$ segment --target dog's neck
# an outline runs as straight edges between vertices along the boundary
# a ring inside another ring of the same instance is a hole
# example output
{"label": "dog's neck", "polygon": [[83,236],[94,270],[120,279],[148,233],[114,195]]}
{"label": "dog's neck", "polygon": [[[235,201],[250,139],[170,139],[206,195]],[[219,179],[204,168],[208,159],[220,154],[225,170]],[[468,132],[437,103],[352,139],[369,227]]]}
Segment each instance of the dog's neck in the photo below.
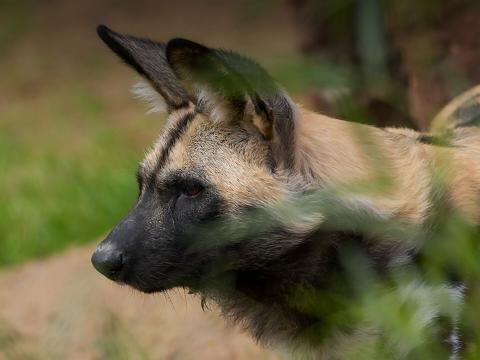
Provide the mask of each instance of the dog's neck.
{"label": "dog's neck", "polygon": [[367,136],[375,136],[379,129],[372,127],[336,119],[299,108],[297,112],[296,127],[295,131],[296,151],[295,158],[296,172],[303,175],[307,181],[314,183],[341,184],[347,180],[351,182],[365,176],[369,168],[368,164],[365,160],[365,150],[360,142]]}
{"label": "dog's neck", "polygon": [[[235,322],[253,335],[256,340],[267,346],[274,347],[287,344],[289,348],[295,348],[299,354],[310,354],[308,358],[318,358],[318,354],[339,354],[343,347],[353,346],[360,341],[370,341],[379,336],[378,330],[361,323],[348,320],[342,323],[332,323],[331,315],[337,311],[342,312],[340,298],[348,299],[353,293],[352,285],[342,263],[341,251],[345,246],[360,247],[368,253],[367,240],[356,234],[338,233],[318,233],[307,239],[299,246],[262,268],[255,271],[239,270],[229,280],[230,287],[215,289],[206,293],[206,297],[213,299],[220,307],[226,318]],[[441,333],[439,341],[453,355],[449,358],[455,360],[460,348],[460,343],[455,325],[449,322]],[[388,259],[375,257],[375,250],[370,254],[366,254],[379,274],[387,273]],[[452,288],[452,296],[457,297],[460,290]],[[392,257],[398,256],[392,252]]]}
{"label": "dog's neck", "polygon": [[[273,341],[307,343],[311,346],[318,345],[314,343],[324,340],[316,337],[314,331],[322,327],[322,336],[330,330],[324,320],[322,312],[329,312],[333,310],[324,306],[327,298],[333,299],[334,294],[346,296],[349,291],[345,286],[348,282],[344,277],[341,261],[339,257],[339,244],[361,246],[364,240],[359,235],[343,233],[322,233],[318,232],[304,239],[301,243],[279,257],[254,270],[239,270],[227,275],[230,279],[221,283],[229,285],[208,290],[205,295],[219,304],[227,318],[239,323],[249,331],[259,341],[267,345]],[[307,296],[316,298],[309,304],[305,303]],[[378,259],[378,267],[384,267],[380,263],[384,259]],[[323,308],[314,309],[314,306],[323,304]],[[355,331],[351,329],[345,329],[346,332]]]}

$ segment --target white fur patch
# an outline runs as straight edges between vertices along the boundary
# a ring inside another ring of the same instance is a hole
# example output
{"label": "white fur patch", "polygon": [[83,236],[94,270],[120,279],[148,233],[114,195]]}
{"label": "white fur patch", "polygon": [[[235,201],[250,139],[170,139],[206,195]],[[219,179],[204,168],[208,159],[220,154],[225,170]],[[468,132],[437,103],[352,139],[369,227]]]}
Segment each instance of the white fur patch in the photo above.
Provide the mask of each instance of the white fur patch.
{"label": "white fur patch", "polygon": [[132,86],[131,91],[135,98],[139,99],[147,104],[149,108],[147,114],[156,113],[167,113],[167,105],[164,99],[151,85],[141,79]]}
{"label": "white fur patch", "polygon": [[203,86],[196,86],[196,91],[197,103],[201,109],[205,112],[209,114],[210,119],[217,123],[222,121],[228,118],[228,106],[225,101],[217,94],[216,94],[207,87]]}
{"label": "white fur patch", "polygon": [[464,302],[464,295],[466,288],[464,285],[458,285],[454,287],[450,287],[450,294],[452,299],[458,307],[453,315],[453,319],[452,330],[446,342],[451,346],[452,352],[448,360],[460,360],[460,351],[462,347],[462,343],[460,338],[459,329],[458,325],[460,308]]}

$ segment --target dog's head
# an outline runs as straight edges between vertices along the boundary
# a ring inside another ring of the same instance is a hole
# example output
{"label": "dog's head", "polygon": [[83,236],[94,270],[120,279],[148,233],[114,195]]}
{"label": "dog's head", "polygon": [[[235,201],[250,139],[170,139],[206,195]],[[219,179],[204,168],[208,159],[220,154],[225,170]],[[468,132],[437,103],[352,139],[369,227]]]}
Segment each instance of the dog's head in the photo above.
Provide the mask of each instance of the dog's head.
{"label": "dog's head", "polygon": [[158,139],[139,166],[137,177],[140,190],[138,201],[130,212],[98,247],[92,257],[93,265],[110,279],[125,283],[145,292],[154,292],[177,286],[197,287],[217,274],[260,265],[274,255],[272,249],[279,247],[274,236],[266,236],[264,230],[262,242],[252,243],[252,238],[258,237],[249,225],[229,227],[240,215],[279,201],[285,192],[285,187],[280,178],[294,171],[295,155],[295,132],[294,111],[290,101],[270,77],[258,64],[234,53],[209,48],[187,40],[175,39],[165,44],[116,33],[102,25],[97,30],[102,40],[126,63],[134,68],[146,81],[134,89],[138,95],[157,101],[155,107],[168,113],[166,124]]}

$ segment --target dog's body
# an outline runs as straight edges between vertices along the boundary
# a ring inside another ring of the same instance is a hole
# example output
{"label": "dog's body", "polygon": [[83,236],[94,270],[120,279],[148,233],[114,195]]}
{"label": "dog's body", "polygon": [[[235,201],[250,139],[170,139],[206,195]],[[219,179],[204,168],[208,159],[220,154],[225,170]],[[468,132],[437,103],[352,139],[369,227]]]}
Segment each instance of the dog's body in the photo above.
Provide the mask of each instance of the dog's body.
{"label": "dog's body", "polygon": [[[347,276],[343,268],[340,250],[350,246],[361,249],[375,270],[384,272],[411,262],[437,225],[440,207],[460,214],[472,224],[480,223],[480,127],[455,127],[446,142],[439,142],[436,137],[401,129],[383,129],[334,119],[297,107],[257,64],[235,54],[211,49],[183,40],[174,40],[166,45],[115,33],[101,26],[98,33],[112,50],[147,79],[149,87],[137,87],[136,93],[150,99],[160,95],[169,116],[164,131],[141,165],[138,173],[140,193],[137,205],[98,248],[92,260],[97,268],[109,278],[152,293],[181,285],[218,303],[226,316],[242,324],[260,341],[318,358],[341,358],[348,349],[379,333],[363,324],[325,328],[325,313],[305,311],[302,295],[305,291],[334,292],[348,296]],[[438,316],[433,312],[425,323]],[[320,338],[314,334],[315,329],[322,334]],[[459,292],[451,291],[456,299]]]}

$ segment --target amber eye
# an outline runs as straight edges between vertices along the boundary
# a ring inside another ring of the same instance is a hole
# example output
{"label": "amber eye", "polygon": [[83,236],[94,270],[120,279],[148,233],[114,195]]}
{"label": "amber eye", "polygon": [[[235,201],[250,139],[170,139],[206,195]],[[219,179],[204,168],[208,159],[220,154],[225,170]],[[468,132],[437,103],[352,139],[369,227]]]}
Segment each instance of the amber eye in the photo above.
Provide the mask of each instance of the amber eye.
{"label": "amber eye", "polygon": [[188,197],[195,197],[202,193],[203,189],[204,190],[202,186],[198,185],[187,186],[182,192],[183,194],[184,195]]}

